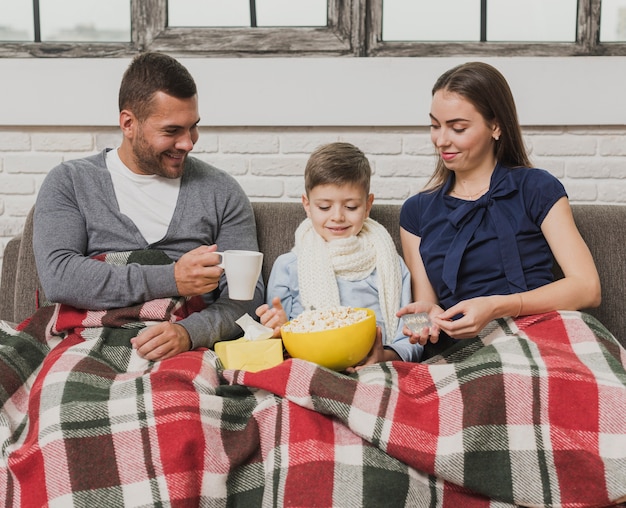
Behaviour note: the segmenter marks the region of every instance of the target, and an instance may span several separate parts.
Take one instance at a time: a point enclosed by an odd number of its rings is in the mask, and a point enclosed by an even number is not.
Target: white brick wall
[[[298,201],[303,189],[303,170],[309,154],[317,145],[338,140],[352,142],[367,153],[373,168],[372,190],[378,202],[400,203],[422,187],[433,169],[434,158],[427,128],[384,128],[378,127],[340,128],[330,127],[301,128],[208,128],[201,128],[200,139],[193,150],[195,155],[231,173],[241,184],[252,200]],[[118,128],[99,128],[91,130],[84,128],[0,127],[0,246],[2,250],[9,239],[20,232],[26,215],[35,202],[37,192],[47,172],[61,161],[89,155],[119,142],[120,136]],[[619,127],[524,127],[524,135],[535,166],[547,169],[563,181],[572,202],[589,202],[626,204],[626,125]]]

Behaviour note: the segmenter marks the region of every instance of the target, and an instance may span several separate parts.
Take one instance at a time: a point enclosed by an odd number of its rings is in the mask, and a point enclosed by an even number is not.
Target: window
[[[112,42],[130,42],[130,10],[128,0],[108,0],[104,2],[100,0],[45,0],[34,3],[39,6],[41,41],[52,42],[91,42],[95,41]],[[54,15],[62,11],[62,16]]]
[[[327,0],[175,0],[168,0],[168,26],[173,27],[187,26],[206,27],[276,27],[284,26],[299,27],[316,26],[324,28],[327,24]]]
[[[626,42],[626,0],[603,0],[601,10],[600,37],[600,42],[608,43],[613,42]]]
[[[130,56],[141,50],[165,51],[180,56],[428,56],[567,56],[626,55],[626,0],[269,0],[77,0],[0,0],[0,57],[105,57]]]
[[[500,0],[445,0],[437,2],[406,0],[383,0],[383,14],[382,39],[388,41],[420,41],[529,42],[576,42],[576,31],[577,0],[526,0],[522,1]]]
[[[104,3],[100,0],[40,0],[30,1],[0,0],[0,41],[14,41],[54,43],[59,42],[130,42],[130,0],[108,0]]]
[[[626,40],[624,33],[626,22],[626,0],[441,0],[434,2],[427,0],[382,0],[374,2],[367,30],[367,56],[450,56],[469,55],[492,56],[572,56],[626,55]],[[423,27],[419,34],[406,28],[417,22]]]
[[[351,1],[341,0],[168,0],[152,0],[167,6],[167,26],[154,41],[153,49],[162,50],[185,47],[201,53],[222,56],[245,55],[310,54],[323,55],[348,55],[352,53],[351,35],[352,31],[351,16]]]

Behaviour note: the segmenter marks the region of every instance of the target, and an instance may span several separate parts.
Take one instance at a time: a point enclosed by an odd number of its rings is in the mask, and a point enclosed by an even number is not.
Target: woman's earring
[[[495,141],[499,141],[499,137],[500,139],[499,135],[496,135],[493,137]]]

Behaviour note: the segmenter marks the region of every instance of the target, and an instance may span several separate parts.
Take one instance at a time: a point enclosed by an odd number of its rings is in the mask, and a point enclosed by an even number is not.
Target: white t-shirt
[[[140,175],[133,172],[120,160],[117,149],[107,152],[106,164],[111,174],[114,189],[121,213],[130,218],[135,224],[148,243],[151,244],[163,238],[167,232],[177,203],[180,186],[180,178],[171,179],[155,175]]]

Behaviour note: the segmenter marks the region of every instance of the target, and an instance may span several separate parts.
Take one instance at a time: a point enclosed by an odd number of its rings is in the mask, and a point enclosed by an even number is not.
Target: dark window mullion
[[[34,42],[41,43],[41,30],[40,9],[39,0],[33,0],[33,10],[34,32]]]
[[[487,42],[487,0],[481,0],[480,15],[480,42]]]
[[[256,0],[249,0],[250,10],[250,25],[253,29],[257,27],[256,4]]]

